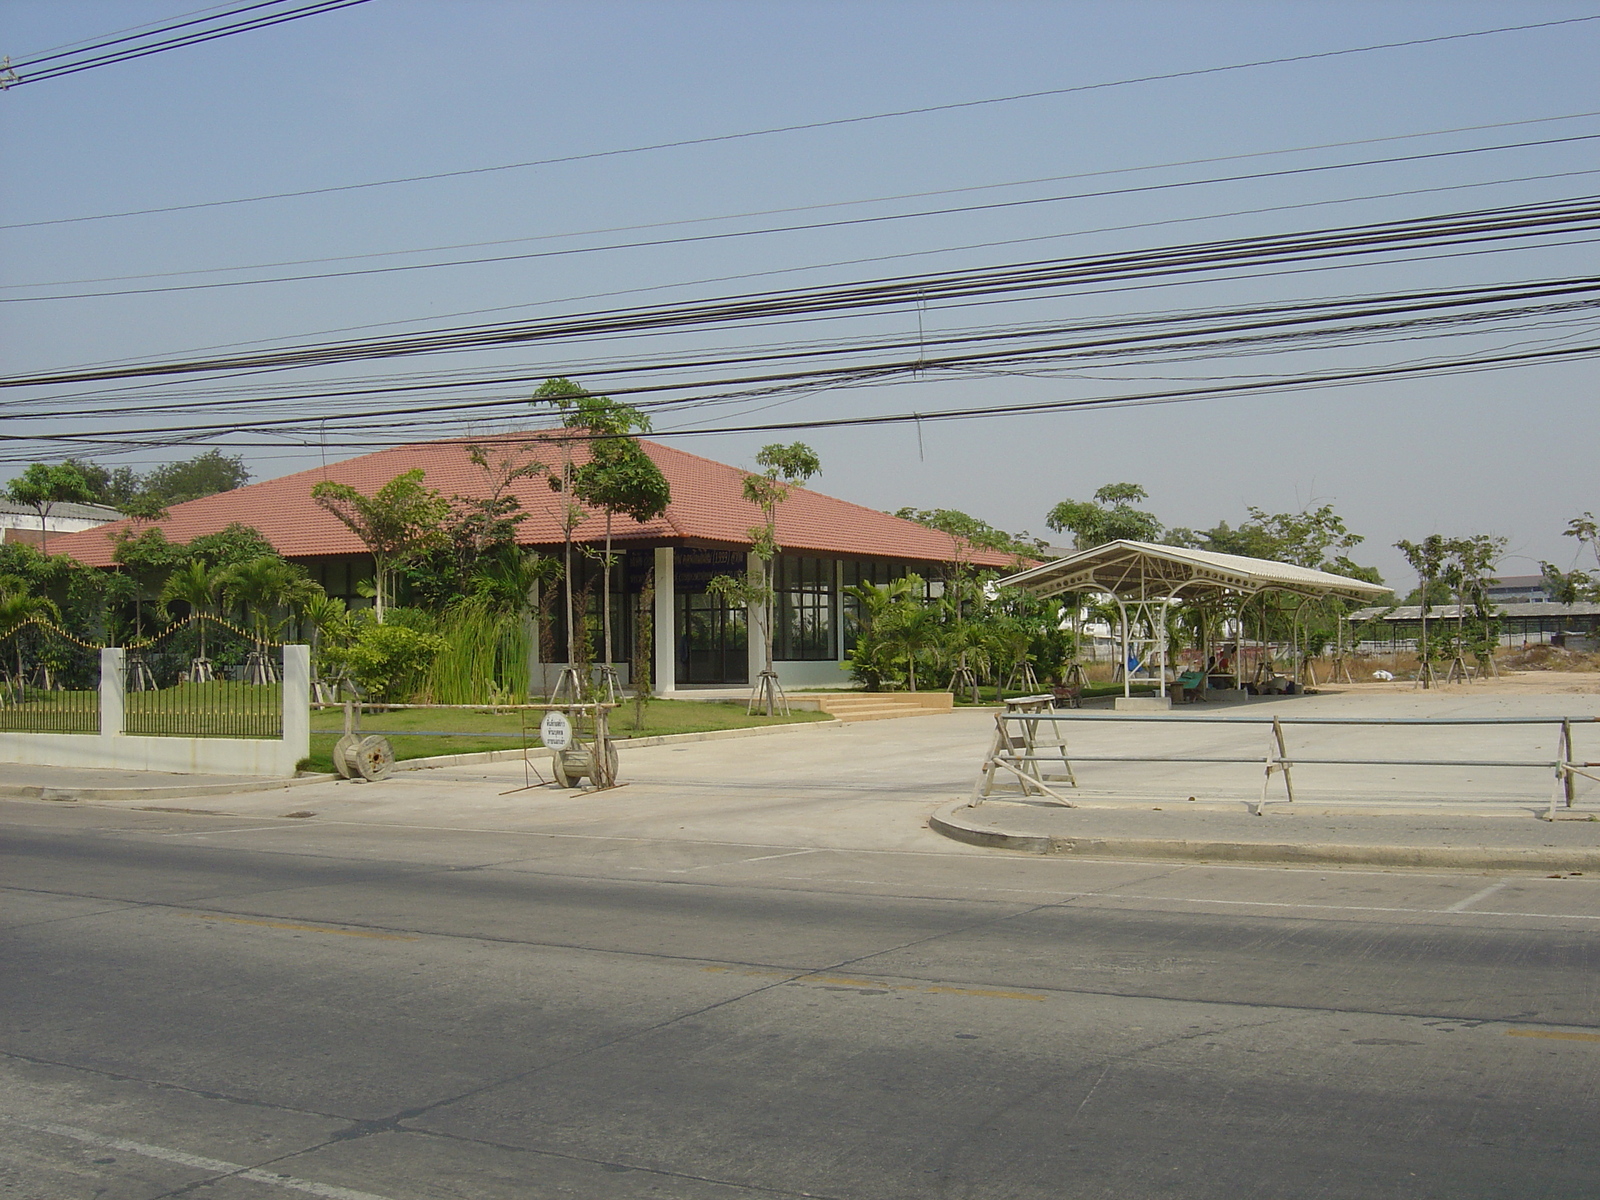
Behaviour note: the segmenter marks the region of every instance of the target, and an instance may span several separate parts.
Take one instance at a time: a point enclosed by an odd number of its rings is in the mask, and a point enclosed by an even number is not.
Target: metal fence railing
[[[1550,772],[1553,780],[1548,817],[1554,820],[1560,808],[1573,808],[1578,777],[1600,781],[1600,762],[1579,759],[1574,742],[1574,726],[1600,724],[1600,716],[1538,717],[1322,717],[1276,716],[1246,717],[1163,714],[1052,712],[1045,707],[1051,697],[1033,697],[1011,702],[1014,710],[996,714],[996,731],[971,794],[974,805],[990,795],[1001,771],[1014,778],[1025,795],[1042,794],[1069,808],[1076,805],[1057,788],[1078,788],[1073,763],[1250,764],[1262,770],[1260,796],[1250,809],[1259,816],[1274,778],[1281,777],[1287,802],[1294,802],[1293,769],[1297,766],[1366,766],[1440,768],[1519,768]],[[1337,756],[1291,753],[1287,729],[1294,726],[1404,727],[1419,734],[1450,727],[1542,726],[1556,729],[1554,753],[1535,758]],[[1148,728],[1171,724],[1261,728],[1266,734],[1264,750],[1252,755],[1221,753],[1080,753],[1068,746],[1069,729],[1101,722],[1135,722]]]
[[[215,618],[200,616],[185,621],[148,640],[127,647],[124,662],[124,732],[148,736],[257,738],[272,739],[283,737],[283,646],[253,641],[243,632]]]
[[[46,620],[33,618],[0,635],[0,731],[38,733],[97,733],[100,721],[99,648],[76,639]]]

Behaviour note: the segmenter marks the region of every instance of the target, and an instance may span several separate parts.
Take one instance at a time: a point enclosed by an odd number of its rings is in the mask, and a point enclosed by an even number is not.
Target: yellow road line
[[[1563,1040],[1589,1042],[1600,1042],[1600,1034],[1549,1030],[1507,1030],[1506,1036],[1558,1040]]]
[[[370,931],[343,929],[317,925],[311,925],[199,913],[182,914],[195,919],[256,926],[290,931],[319,933],[382,940],[417,941],[417,937]]]
[[[969,988],[944,985],[907,985],[851,978],[815,975],[797,975],[793,972],[713,966],[701,968],[707,973],[734,973],[749,977],[786,979],[796,983],[930,994],[943,994],[1019,1000],[1042,1001],[1047,998],[1041,994],[1002,990]]]

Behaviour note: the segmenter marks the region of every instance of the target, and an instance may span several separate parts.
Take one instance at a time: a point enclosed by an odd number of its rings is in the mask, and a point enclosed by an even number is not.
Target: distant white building
[[[42,526],[38,511],[30,506],[0,499],[0,540],[7,542],[25,542],[37,546],[43,539],[43,529],[52,534],[78,532],[123,519],[124,513],[105,506],[64,502],[53,505]]]
[[[1496,576],[1490,580],[1486,591],[1489,599],[1499,604],[1547,602],[1551,600],[1544,577],[1540,575]]]

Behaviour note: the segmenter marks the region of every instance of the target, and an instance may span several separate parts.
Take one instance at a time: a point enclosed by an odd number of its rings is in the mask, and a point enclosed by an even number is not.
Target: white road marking
[[[51,1122],[31,1122],[0,1116],[0,1120],[28,1129],[70,1139],[101,1148],[118,1150],[197,1169],[297,1191],[331,1200],[389,1200],[375,1194],[275,1173],[172,1149],[95,1133],[91,1131]]]
[[[1487,887],[1447,907],[1444,912],[1463,912],[1478,902],[1506,887],[1509,881],[1503,880]]]

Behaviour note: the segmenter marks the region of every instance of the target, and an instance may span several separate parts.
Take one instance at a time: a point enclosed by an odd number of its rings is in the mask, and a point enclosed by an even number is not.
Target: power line
[[[1294,147],[1011,181],[724,214],[512,238],[303,259],[107,277],[0,284],[0,291],[72,286],[236,272],[482,248],[670,228],[971,193],[1210,164],[1249,160],[1318,151],[1582,119],[1600,116],[1599,110],[1587,112]],[[1547,177],[1537,176],[1522,180],[1494,179],[1483,186]],[[1264,208],[1247,212],[1277,211]]]
[[[920,372],[1111,357],[1206,348],[1214,352],[1269,345],[1278,349],[1291,342],[1387,333],[1536,315],[1566,314],[1600,307],[1600,275],[1499,288],[1466,288],[1393,297],[1380,295],[1326,303],[1317,302],[1151,317],[943,339],[953,352],[929,355],[921,345],[915,358],[799,368],[722,379],[648,383],[604,389],[613,396],[633,397],[733,388],[706,397],[644,401],[640,407],[678,409],[826,386],[896,381]],[[333,400],[352,394],[333,391],[312,396],[264,397],[225,402],[229,407],[246,403],[269,408],[273,415],[206,425],[161,426],[117,432],[119,437],[154,436],[190,438],[201,435],[294,430],[327,419],[327,406],[319,403],[314,414],[283,411],[283,401]],[[458,423],[466,413],[528,404],[526,394],[499,399],[431,403],[420,415],[415,405],[365,410],[339,417],[346,434],[380,421],[385,428],[401,417],[409,427]],[[796,357],[782,353],[678,364],[678,368],[765,365]],[[1031,336],[1036,344],[1022,347],[983,348],[982,341]],[[419,389],[403,385],[362,393],[387,396]],[[100,437],[107,435],[50,433],[36,439]],[[912,349],[913,343],[898,342],[858,349]],[[512,379],[529,384],[545,376],[540,372]],[[149,413],[184,407],[157,405],[140,410]],[[1037,343],[1045,333],[1070,339]],[[1500,311],[1483,311],[1485,305],[1500,305]]]
[[[821,313],[837,315],[904,304],[1032,292],[1100,281],[1166,277],[1255,265],[1368,255],[1385,251],[1501,241],[1600,228],[1600,197],[1592,196],[1392,222],[1174,246],[1130,253],[1018,263],[1002,267],[864,281],[846,285],[727,297],[699,304],[658,306],[580,314],[543,321],[469,327],[417,335],[319,344],[210,359],[74,370],[0,379],[2,387],[102,381],[293,365],[300,366],[512,345],[623,332],[664,331],[740,321],[789,319]]]
[[[283,0],[264,0],[258,3],[213,16],[182,22],[146,33],[117,38],[83,48],[12,64],[11,73],[4,86],[8,88],[59,77],[257,30],[368,2],[364,0],[317,0],[300,8],[264,14],[215,29],[198,30],[162,41],[110,50],[112,46],[127,42],[137,42],[192,25],[204,24],[279,4]],[[36,71],[28,72],[29,66],[62,58],[74,60]],[[109,52],[86,58],[81,56],[102,49]]]
[[[1579,177],[1600,174],[1600,168],[1524,176],[1511,176],[1467,183],[1391,191],[1219,212],[1008,239],[1001,239],[885,255],[878,255],[638,287],[512,305],[372,323],[215,345],[114,361],[126,364],[143,362],[176,354],[193,355],[312,337],[442,321],[457,318],[583,302],[685,288],[767,278],[804,272],[859,266],[986,249],[992,249],[1089,236],[1370,201]],[[1397,261],[1430,261],[1447,256]],[[1127,290],[1119,288],[1092,293]]]
[[[506,164],[229,199],[45,220],[1,227],[24,228],[122,218],[289,199],[493,173],[719,143],[951,111],[1272,66],[1600,21],[1600,14],[1524,24],[1290,56],[1286,56],[1053,89],[810,122]]]
[[[886,223],[896,221],[1021,208],[1074,201],[1172,190],[1182,188],[1315,174],[1365,167],[1457,157],[1473,154],[1600,140],[1600,132],[1539,140],[1311,166],[1042,197],[771,227],[753,230],[728,231],[676,237],[486,257],[241,280],[40,296],[0,297],[0,304],[46,303],[70,300],[161,294],[290,283],[535,260],[616,251],[720,241]]]
[[[535,382],[554,373],[577,373],[589,378],[714,369],[919,350],[917,359],[879,365],[901,370],[944,368],[985,358],[1101,355],[1191,348],[1199,343],[1218,348],[1240,344],[1240,336],[1280,338],[1287,329],[1301,340],[1396,330],[1441,321],[1471,323],[1595,307],[1600,275],[1505,285],[1488,285],[1143,315],[1082,322],[961,330],[919,339],[881,337],[843,345],[832,339],[776,347],[691,352],[687,357],[585,362],[558,369],[547,366],[534,374],[497,372],[486,378],[464,381],[460,376],[262,395],[258,387],[245,397],[201,394],[166,403],[136,405],[140,415],[265,407],[278,411],[290,404],[384,397],[410,393]],[[1076,340],[988,352],[960,360],[939,354],[940,349],[992,345],[1048,337]],[[48,412],[28,411],[23,404],[10,404],[0,421],[23,421],[67,415],[59,406]],[[704,380],[644,387],[643,392],[673,391],[711,386]],[[112,394],[119,413],[131,411],[133,401]],[[33,403],[54,405],[87,397],[58,397]],[[1512,303],[1520,307],[1477,312],[1462,311]],[[1530,301],[1558,301],[1563,303],[1528,305]],[[410,410],[393,410],[383,415],[400,415]],[[812,372],[783,378],[810,378]],[[1336,320],[1347,324],[1322,329]]]
[[[1459,358],[1431,363],[1361,368],[1319,374],[1230,383],[1206,387],[1165,390],[1064,400],[886,414],[654,431],[656,437],[717,435],[896,425],[914,422],[988,419],[1113,408],[1196,402],[1213,399],[1485,371],[1576,360],[1600,355],[1600,342],[1549,350]],[[51,434],[0,434],[0,442],[60,442],[83,450],[84,445],[150,450],[210,438],[214,431],[186,428],[171,430],[172,436],[151,441],[151,434],[130,434],[120,440],[104,434],[55,433]],[[281,436],[269,442],[228,441],[232,446],[283,445]],[[390,437],[367,444],[401,446],[412,439]],[[483,440],[479,437],[452,437],[437,440],[465,444]]]

